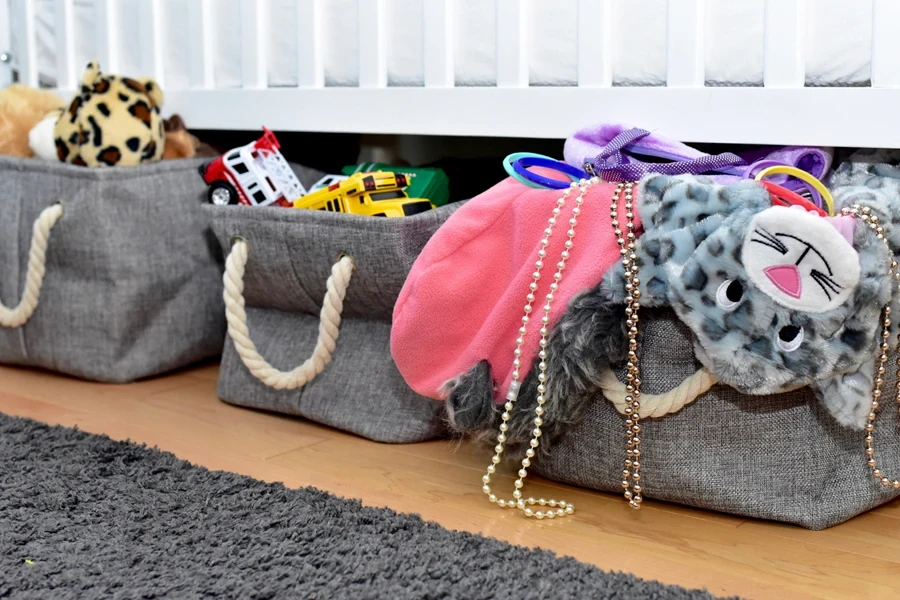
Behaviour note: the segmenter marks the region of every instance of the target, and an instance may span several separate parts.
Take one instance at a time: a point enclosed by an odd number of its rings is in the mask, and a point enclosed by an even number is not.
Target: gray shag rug
[[[629,574],[608,573],[570,558],[559,558],[550,552],[516,547],[494,539],[449,530],[409,514],[369,507],[310,488],[294,490],[226,472],[213,472],[143,446],[0,414],[0,598],[66,599],[71,598],[496,598],[689,599],[714,598],[709,594],[637,579]]]

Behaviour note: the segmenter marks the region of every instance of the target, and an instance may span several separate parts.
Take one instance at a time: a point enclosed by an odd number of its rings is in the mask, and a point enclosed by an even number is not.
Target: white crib
[[[628,122],[688,142],[900,147],[900,35],[900,0],[0,0],[1,85],[12,80],[54,88],[67,97],[74,92],[85,60],[98,58],[104,71],[156,77],[166,91],[165,113],[180,113],[192,129],[257,129],[264,124],[274,130],[435,135],[564,138],[583,125],[604,121]]]

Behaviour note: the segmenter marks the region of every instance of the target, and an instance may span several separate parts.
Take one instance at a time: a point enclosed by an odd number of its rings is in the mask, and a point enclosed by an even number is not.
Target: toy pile
[[[200,174],[209,186],[208,197],[210,203],[221,206],[240,204],[251,206],[278,206],[377,217],[399,217],[412,216],[445,204],[449,201],[449,183],[444,173],[438,169],[365,164],[345,168],[342,175],[326,175],[306,190],[280,151],[280,143],[273,132],[264,127],[262,136],[252,143],[232,149],[200,169]]]
[[[832,176],[832,148],[788,147],[709,155],[641,129],[606,124],[579,132],[565,143],[565,161],[528,153],[511,154],[503,163],[510,177],[466,204],[433,236],[413,267],[393,312],[392,354],[403,377],[418,394],[448,402],[448,413],[456,431],[497,443],[481,488],[491,502],[542,519],[572,514],[566,502],[537,502],[522,495],[523,480],[538,452],[577,426],[598,394],[606,396],[625,416],[624,496],[635,509],[642,505],[640,418],[675,413],[720,382],[746,395],[780,394],[808,386],[832,419],[842,427],[870,432],[866,439],[867,463],[881,485],[900,489],[900,481],[884,478],[872,457],[872,430],[887,359],[891,306],[900,306],[892,289],[900,238],[890,225],[900,210],[900,170],[887,164],[876,168],[870,155],[858,152]],[[642,396],[639,340],[645,308],[667,307],[690,330],[699,370],[669,393]],[[504,450],[524,451],[511,499],[499,496],[490,485]],[[624,384],[613,372],[624,372]]]
[[[29,158],[33,157],[88,167],[133,166],[164,160],[208,155],[215,152],[188,132],[182,119],[177,114],[166,120],[161,115],[163,93],[158,84],[150,78],[133,78],[117,75],[103,74],[98,63],[91,61],[82,76],[80,92],[68,103],[51,92],[16,83],[0,91],[0,154]]]

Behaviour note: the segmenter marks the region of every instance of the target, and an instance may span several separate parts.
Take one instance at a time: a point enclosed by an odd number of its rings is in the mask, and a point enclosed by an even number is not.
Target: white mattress
[[[865,85],[869,80],[872,31],[872,0],[815,0],[810,11],[807,38],[806,85],[827,86]],[[706,69],[708,86],[761,85],[763,76],[763,15],[765,0],[722,0],[707,2]],[[666,76],[666,0],[614,0],[614,85],[631,86],[665,85]],[[528,0],[531,18],[530,85],[563,86],[576,84],[577,56],[577,0]],[[456,0],[458,15],[455,45],[456,84],[460,86],[491,86],[496,80],[495,0]],[[389,28],[387,51],[389,86],[419,86],[423,84],[422,31],[422,3],[429,0],[386,0]],[[358,84],[358,25],[356,0],[324,0],[324,57],[326,86],[352,86]],[[305,0],[259,0],[269,3],[268,76],[269,86],[289,86],[297,84],[296,2]],[[187,11],[188,0],[162,0],[165,28],[163,33],[166,87],[170,89],[190,87]],[[241,85],[240,0],[216,0],[216,87],[237,87]],[[35,0],[39,71],[43,82],[53,84],[56,68],[54,0]],[[119,21],[120,41],[119,72],[140,75],[137,5],[143,0],[120,0]],[[75,0],[75,62],[80,65],[95,57],[94,0]],[[16,49],[22,21],[13,2],[13,49]]]

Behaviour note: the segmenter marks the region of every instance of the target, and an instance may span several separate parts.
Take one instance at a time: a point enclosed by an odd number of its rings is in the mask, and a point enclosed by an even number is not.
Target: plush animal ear
[[[91,61],[87,63],[81,80],[83,92],[87,92],[93,89],[94,84],[101,75],[100,67],[98,61]]]
[[[861,185],[854,185],[835,187],[833,191],[836,209],[857,205],[868,208],[878,217],[881,225],[884,229],[886,238],[893,252],[900,253],[900,229],[894,222],[894,217],[900,214],[900,179],[889,177],[872,175]]]
[[[865,427],[871,407],[873,387],[874,385],[873,376],[875,361],[874,357],[864,362],[856,371],[835,375],[814,381],[811,386],[817,398],[841,425],[857,430],[861,430]]]
[[[164,95],[162,89],[156,81],[148,77],[142,77],[137,80],[143,85],[150,100],[153,106],[157,108],[161,108],[164,100]]]

